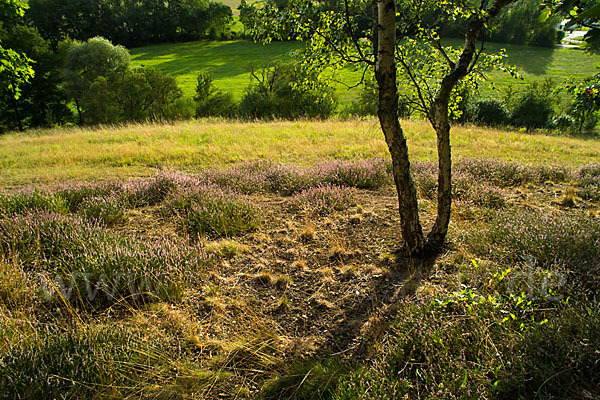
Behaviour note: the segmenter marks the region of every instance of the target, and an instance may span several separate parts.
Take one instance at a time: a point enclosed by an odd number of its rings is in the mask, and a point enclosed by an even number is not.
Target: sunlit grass
[[[0,137],[0,187],[10,187],[70,180],[101,180],[152,175],[158,168],[169,167],[191,171],[207,168],[218,168],[242,162],[264,159],[301,165],[310,165],[326,159],[363,159],[389,156],[377,120],[359,120],[341,121],[314,121],[255,123],[215,121],[191,121],[174,124],[132,125],[91,129],[73,128],[10,134]],[[452,146],[456,158],[497,158],[531,163],[575,165],[597,162],[600,151],[600,141],[466,126],[456,126],[452,132]],[[403,121],[411,153],[414,160],[432,160],[436,158],[436,144],[434,132],[427,123],[419,121]]]

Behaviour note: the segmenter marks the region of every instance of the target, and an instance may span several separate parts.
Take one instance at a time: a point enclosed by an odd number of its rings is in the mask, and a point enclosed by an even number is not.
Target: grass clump
[[[246,253],[250,251],[250,247],[233,240],[225,239],[219,241],[207,243],[204,248],[209,253],[215,254],[219,256],[227,259],[234,258],[236,255]]]
[[[21,214],[29,212],[31,210],[50,211],[62,214],[66,214],[69,209],[68,202],[60,196],[46,191],[38,190],[25,190],[12,194],[0,193],[0,217],[4,217],[16,214]]]
[[[348,367],[333,359],[329,359],[322,361],[295,362],[286,373],[270,381],[265,385],[261,394],[263,399],[294,399],[298,400],[321,399],[330,399],[335,390],[338,382],[348,371]]]
[[[165,206],[167,211],[178,216],[181,224],[190,236],[201,236],[205,235],[217,237],[230,237],[257,229],[260,224],[258,210],[248,200],[233,192],[214,185],[203,185],[193,188],[181,190],[168,199]]]
[[[354,189],[332,185],[324,185],[305,190],[294,196],[291,200],[292,206],[297,209],[306,210],[319,215],[326,215],[335,211],[343,210],[356,204],[356,195]]]

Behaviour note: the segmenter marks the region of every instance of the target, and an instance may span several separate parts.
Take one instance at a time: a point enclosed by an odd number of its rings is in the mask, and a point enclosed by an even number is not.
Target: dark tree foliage
[[[29,0],[30,7],[26,15],[40,31],[41,35],[56,47],[59,42],[67,38],[83,41],[99,35],[127,47],[133,47],[156,43],[195,40],[206,38],[211,30],[219,36],[225,33],[232,19],[231,9],[223,4],[205,0]]]
[[[19,96],[15,96],[13,88],[3,86],[0,90],[0,131],[15,130],[21,130],[32,127],[51,126],[65,123],[72,119],[72,114],[67,105],[67,99],[63,89],[60,71],[62,61],[51,49],[50,44],[41,37],[35,28],[25,25],[23,18],[11,18],[10,22],[5,20],[0,31],[0,40],[5,47],[22,54],[32,60],[32,67],[35,73],[28,81],[21,84],[19,90]]]

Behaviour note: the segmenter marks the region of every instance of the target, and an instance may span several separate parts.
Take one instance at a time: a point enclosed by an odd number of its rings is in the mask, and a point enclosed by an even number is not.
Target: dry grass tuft
[[[304,227],[300,233],[300,238],[302,242],[310,242],[315,240],[316,236],[316,227],[313,223],[309,222]]]
[[[230,259],[240,254],[246,253],[250,251],[249,246],[238,242],[234,240],[225,239],[222,240],[211,242],[206,243],[204,247],[208,254],[212,254],[211,253],[224,258]]]

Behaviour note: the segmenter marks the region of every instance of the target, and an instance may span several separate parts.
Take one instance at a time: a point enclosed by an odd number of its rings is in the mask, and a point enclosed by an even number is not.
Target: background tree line
[[[30,0],[26,17],[38,30],[41,36],[56,47],[60,41],[68,38],[83,41],[96,36],[102,36],[113,42],[130,48],[149,44],[169,42],[197,40],[210,37],[216,39],[225,34],[232,19],[232,10],[222,3],[205,0]]]

